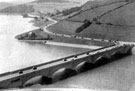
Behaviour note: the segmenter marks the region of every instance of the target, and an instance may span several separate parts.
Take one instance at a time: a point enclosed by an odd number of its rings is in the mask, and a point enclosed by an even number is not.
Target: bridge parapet
[[[50,81],[61,75],[69,73],[69,71],[76,73],[77,73],[79,68],[79,70],[87,63],[92,64],[94,65],[97,61],[98,60],[104,57],[109,58],[111,58],[112,54],[121,53],[127,53],[128,51],[132,51],[129,49],[132,49],[133,45],[123,44],[122,45],[121,43],[116,45],[116,44],[109,46],[98,49],[92,51],[88,51],[83,53],[78,54],[67,57],[66,57],[56,60],[46,63],[29,67],[24,69],[20,69],[12,72],[10,72],[3,74],[0,75],[0,88],[18,87],[24,86],[27,85],[37,83],[35,82],[42,83],[41,79],[42,81],[44,78],[44,82],[49,80]],[[35,81],[34,79],[38,79],[38,82],[37,80]]]

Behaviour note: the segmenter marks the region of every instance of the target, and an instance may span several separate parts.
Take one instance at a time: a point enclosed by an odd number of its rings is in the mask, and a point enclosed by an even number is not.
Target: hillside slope
[[[34,1],[22,4],[7,7],[0,9],[0,13],[7,13],[12,14],[16,13],[14,14],[18,13],[16,14],[25,13],[33,13],[33,11],[41,11],[43,13],[53,13],[57,11],[55,10],[59,10],[61,11],[65,9],[73,7],[78,5],[78,3],[66,0],[37,0],[35,1]]]
[[[48,28],[51,31],[61,33],[69,34],[73,34],[81,36],[96,38],[109,39],[115,40],[130,41],[135,41],[135,2],[132,2],[134,0],[129,0],[130,2],[125,2],[125,0],[97,0],[93,1],[89,1],[85,4],[83,5],[82,10],[79,14],[68,19],[61,21],[58,23]],[[98,24],[94,22],[87,28],[82,31],[83,32],[77,33],[74,31],[82,24],[85,19],[90,20],[88,21],[93,21],[94,18],[98,18],[96,17],[101,17],[97,20],[101,23]],[[117,8],[119,9],[116,9]]]
[[[8,7],[13,6],[15,4],[3,2],[0,2],[0,10],[1,10]]]
[[[33,1],[33,3],[45,3],[52,2],[56,2],[60,3],[69,2],[68,0],[36,0],[38,1]]]
[[[34,9],[32,5],[27,5],[23,4],[21,5],[12,6],[2,9],[1,11],[0,9],[0,13],[6,13],[15,14],[18,13],[16,14],[25,13],[29,13],[34,12],[35,9]]]

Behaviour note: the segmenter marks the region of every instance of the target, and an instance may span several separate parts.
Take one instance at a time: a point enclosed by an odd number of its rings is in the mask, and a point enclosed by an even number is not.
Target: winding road
[[[47,29],[48,27],[53,25],[59,22],[49,17],[47,17],[47,19],[53,22],[54,23],[52,23],[48,25],[43,27],[44,31],[45,32],[49,34],[58,36],[72,38],[80,39],[83,40],[81,39],[91,41],[105,42],[110,42],[110,41],[110,40],[102,39],[96,39],[84,37],[76,36],[77,35],[72,35],[60,34],[51,32]],[[114,41],[112,39],[111,42],[115,43],[116,44],[120,44],[118,43],[123,44],[135,45],[135,42],[119,41]],[[100,47],[98,46],[94,46],[88,45],[88,47],[94,49],[101,48],[101,45]],[[78,45],[77,43],[76,45]],[[75,36],[75,37],[74,38],[74,36]],[[86,46],[86,45],[85,44],[85,46]]]
[[[76,36],[76,40],[77,39],[83,40],[81,39],[88,40],[93,40],[90,38],[84,38],[74,35],[68,35],[55,33],[51,32],[47,29],[48,27],[53,25],[57,23],[58,21],[55,20],[49,17],[47,17],[48,20],[54,22],[50,24],[49,24],[46,26],[44,26],[42,27],[44,31],[45,32],[51,35],[53,35],[61,37],[73,38],[73,36]],[[80,48],[93,49],[98,49],[102,47],[103,46],[95,46],[89,45],[75,44],[65,43],[57,42],[47,41],[46,44],[54,45],[61,46],[74,47]]]

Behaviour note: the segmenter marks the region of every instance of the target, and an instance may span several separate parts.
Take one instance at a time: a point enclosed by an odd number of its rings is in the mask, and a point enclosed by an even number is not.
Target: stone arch
[[[99,66],[107,64],[109,61],[110,63],[110,59],[108,57],[104,56],[99,56],[95,61],[95,66]]]
[[[33,77],[26,81],[23,85],[25,87],[31,86],[35,84],[41,84],[42,78],[42,76],[37,76]]]
[[[111,54],[111,58],[112,60],[116,60],[121,58],[125,56],[123,55],[125,54],[121,53],[121,51],[116,51],[118,52],[115,52]]]
[[[55,72],[54,72],[52,76],[53,82],[54,82],[65,79],[72,76],[77,74],[78,73],[74,70],[65,68],[61,68],[59,69]]]
[[[111,53],[106,53],[108,54],[104,54],[103,57],[106,58],[111,59]]]
[[[31,86],[35,84],[42,84],[40,85],[44,84],[48,84],[52,82],[51,78],[49,78],[45,76],[39,75],[41,76],[36,76],[31,78],[24,83],[23,86],[23,87],[27,87]]]
[[[116,54],[117,52],[116,51],[112,53],[111,56],[117,55]]]
[[[129,48],[126,52],[127,55],[132,55],[133,53],[132,52],[132,48],[133,47]]]
[[[75,67],[77,68],[75,68],[78,73],[83,72],[84,72],[93,68],[94,68],[94,64],[93,63],[89,63],[85,61],[80,63]]]

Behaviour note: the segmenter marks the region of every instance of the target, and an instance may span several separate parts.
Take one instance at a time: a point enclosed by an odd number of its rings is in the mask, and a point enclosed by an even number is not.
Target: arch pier
[[[131,49],[135,46],[131,44],[113,44],[113,45],[101,48],[95,50],[89,51],[82,53],[74,55],[73,55],[59,59],[49,62],[38,65],[36,65],[26,68],[17,70],[12,72],[8,72],[3,74],[0,74],[0,87],[1,89],[8,88],[23,87],[27,87],[36,84],[49,84],[65,79],[69,77],[88,70],[93,68],[107,63],[120,57],[123,57],[128,55],[131,54]]]

